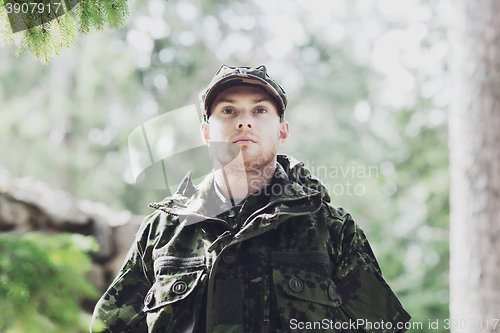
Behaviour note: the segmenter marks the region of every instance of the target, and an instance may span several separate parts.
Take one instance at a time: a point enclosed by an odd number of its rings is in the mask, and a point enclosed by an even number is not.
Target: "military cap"
[[[222,65],[217,72],[209,84],[200,94],[200,99],[203,111],[203,116],[206,122],[210,115],[210,109],[218,94],[231,87],[239,85],[255,85],[263,88],[276,100],[280,117],[282,120],[287,104],[287,98],[286,93],[282,87],[273,79],[268,75],[266,67],[262,65],[255,68],[249,67],[237,67]]]

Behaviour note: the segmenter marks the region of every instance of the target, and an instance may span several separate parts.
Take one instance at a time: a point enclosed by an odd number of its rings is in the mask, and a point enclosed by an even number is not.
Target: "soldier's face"
[[[259,168],[272,162],[276,156],[278,148],[286,142],[289,134],[289,123],[280,121],[278,111],[270,95],[261,88],[250,86],[236,86],[225,90],[218,95],[212,106],[209,124],[202,124],[202,134],[205,142],[222,142],[236,144],[241,151],[247,169],[251,167]],[[226,164],[216,156],[222,164]]]

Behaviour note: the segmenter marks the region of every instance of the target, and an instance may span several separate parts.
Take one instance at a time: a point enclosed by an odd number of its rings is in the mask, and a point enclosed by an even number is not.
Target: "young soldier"
[[[103,321],[106,332],[263,332],[317,331],[339,332],[404,332],[410,317],[383,278],[380,269],[363,232],[344,209],[332,205],[325,187],[300,163],[290,157],[277,154],[278,147],[285,143],[289,135],[289,124],[283,119],[288,99],[282,87],[266,74],[266,67],[231,67],[223,65],[201,96],[204,118],[201,130],[203,139],[213,152],[215,169],[199,186],[194,186],[189,174],[174,195],[150,206],[156,209],[143,223],[120,273],[96,306],[94,317]]]

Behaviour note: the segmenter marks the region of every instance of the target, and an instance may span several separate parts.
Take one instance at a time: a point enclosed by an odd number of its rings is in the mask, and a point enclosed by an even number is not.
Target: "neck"
[[[237,158],[229,164],[216,170],[215,173],[215,180],[219,188],[223,195],[230,199],[236,204],[247,198],[251,194],[261,190],[271,183],[276,166],[276,157],[264,165],[257,168],[254,166],[246,168],[242,159]]]

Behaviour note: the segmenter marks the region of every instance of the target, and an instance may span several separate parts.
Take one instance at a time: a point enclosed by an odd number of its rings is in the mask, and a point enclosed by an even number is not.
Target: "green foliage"
[[[13,13],[12,6],[6,8],[6,4],[13,4],[10,0],[0,0],[0,45],[10,46],[16,43],[19,47],[16,55],[20,56],[28,50],[32,57],[39,59],[43,65],[51,61],[54,55],[59,55],[62,49],[71,47],[76,39],[77,31],[87,34],[93,30],[102,31],[107,22],[111,29],[123,26],[128,18],[128,0],[78,0],[75,6],[70,8],[70,1],[61,1],[59,10],[65,12],[60,16],[49,16],[49,9],[55,7],[53,2],[49,1],[36,2],[44,5],[42,14],[38,14],[34,7],[30,7],[30,2],[35,3],[31,0],[16,1],[18,3],[28,5],[26,13],[18,9],[24,30],[14,33],[17,29],[13,29],[9,20],[8,12]],[[48,8],[49,2],[53,6]]]
[[[91,262],[86,253],[90,250],[95,250],[96,245],[92,238],[80,235],[60,234],[53,236],[46,236],[36,233],[20,234],[0,233],[0,331],[5,333],[16,332],[44,333],[49,332],[84,332],[88,330],[88,320],[83,320],[78,300],[84,299],[96,299],[98,295],[97,289],[86,280],[85,275],[90,268]]]

